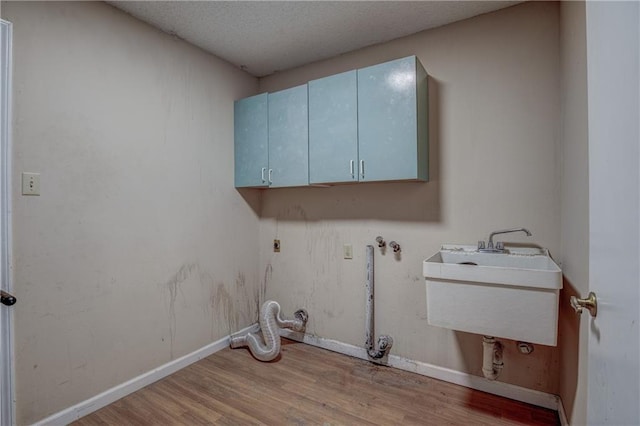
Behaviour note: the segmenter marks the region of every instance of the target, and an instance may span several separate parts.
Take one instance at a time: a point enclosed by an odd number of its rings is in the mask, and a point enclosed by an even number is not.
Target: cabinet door
[[[350,182],[358,180],[358,146],[357,111],[357,74],[355,70],[308,82],[309,98],[309,180],[311,184]]]
[[[268,187],[267,177],[268,167],[268,100],[267,93],[239,100],[234,103],[234,135],[235,187]]]
[[[289,89],[269,94],[268,101],[269,166],[270,170],[271,187],[304,186],[309,184],[308,167],[308,107],[307,84]]]
[[[427,180],[427,130],[426,98],[427,80],[426,73],[414,55],[413,56],[358,70],[358,127],[360,171],[360,181]]]

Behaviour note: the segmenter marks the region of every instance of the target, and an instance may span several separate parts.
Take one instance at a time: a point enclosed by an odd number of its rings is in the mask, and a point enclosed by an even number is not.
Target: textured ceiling
[[[347,52],[513,5],[520,1],[292,1],[108,1],[114,6],[166,32],[173,34],[216,55],[258,77],[328,58]]]

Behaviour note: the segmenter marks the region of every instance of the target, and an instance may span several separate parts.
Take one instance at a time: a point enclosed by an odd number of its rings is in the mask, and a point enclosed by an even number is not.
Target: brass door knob
[[[578,314],[582,313],[583,309],[587,309],[592,317],[597,317],[597,300],[596,296],[594,292],[590,292],[586,299],[577,298],[576,296],[571,296],[570,301],[571,305]]]

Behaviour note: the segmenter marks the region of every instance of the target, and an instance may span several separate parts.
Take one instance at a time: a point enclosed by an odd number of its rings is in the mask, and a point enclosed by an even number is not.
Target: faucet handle
[[[486,249],[485,248],[485,241],[481,240],[479,240],[478,243],[478,250]]]
[[[495,245],[496,250],[504,250],[504,242],[496,242],[496,247]]]

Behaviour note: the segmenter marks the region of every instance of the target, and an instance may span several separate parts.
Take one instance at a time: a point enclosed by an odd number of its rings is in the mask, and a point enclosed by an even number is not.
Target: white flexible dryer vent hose
[[[250,333],[239,336],[232,336],[230,340],[230,347],[233,349],[248,346],[253,356],[260,361],[271,361],[277,357],[280,352],[281,346],[281,342],[279,332],[279,328],[287,328],[296,331],[304,331],[308,317],[306,310],[300,309],[294,313],[294,319],[290,319],[281,317],[280,306],[276,301],[267,301],[263,305],[260,311],[259,323],[262,334],[262,338],[256,333]]]

